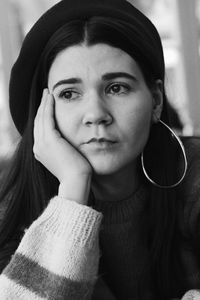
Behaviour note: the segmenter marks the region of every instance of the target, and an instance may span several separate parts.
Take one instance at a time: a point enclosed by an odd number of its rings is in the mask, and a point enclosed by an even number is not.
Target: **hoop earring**
[[[188,164],[187,161],[185,150],[183,145],[180,139],[170,127],[165,123],[161,120],[158,120],[158,122],[165,126],[175,138],[177,141],[181,149],[183,155],[184,161],[184,168],[183,173],[181,177],[178,181],[171,185],[161,185],[157,183],[153,180],[152,180],[148,174],[144,165],[144,154],[142,151],[141,158],[141,163],[144,174],[149,181],[155,186],[161,188],[171,188],[175,187],[181,183],[185,176],[187,169]]]

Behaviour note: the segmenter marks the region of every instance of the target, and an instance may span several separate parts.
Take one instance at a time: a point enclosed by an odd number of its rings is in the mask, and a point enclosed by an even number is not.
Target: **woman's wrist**
[[[70,178],[66,178],[61,181],[58,190],[58,196],[64,198],[77,202],[77,203],[87,205],[89,195],[91,186],[91,175],[89,174],[90,175],[85,175],[71,176]]]

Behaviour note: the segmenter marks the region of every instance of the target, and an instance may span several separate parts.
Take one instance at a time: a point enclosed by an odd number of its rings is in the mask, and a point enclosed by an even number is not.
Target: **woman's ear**
[[[160,79],[156,80],[155,84],[151,91],[152,92],[153,102],[152,119],[152,123],[157,123],[160,118],[162,112],[163,106],[163,83]]]

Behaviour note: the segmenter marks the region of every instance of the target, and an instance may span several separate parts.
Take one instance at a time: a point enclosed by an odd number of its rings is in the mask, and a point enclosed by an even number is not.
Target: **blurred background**
[[[166,84],[171,110],[171,119],[173,124],[173,128],[178,134],[187,135],[195,135],[200,136],[200,36],[200,0],[127,0],[136,6],[149,17],[156,26],[161,36],[163,45],[167,72],[166,77]],[[25,35],[30,28],[40,15],[58,1],[52,0],[0,0],[0,165],[11,156],[16,146],[20,139],[20,137],[10,117],[8,102],[8,89],[10,73],[11,68],[18,54]]]

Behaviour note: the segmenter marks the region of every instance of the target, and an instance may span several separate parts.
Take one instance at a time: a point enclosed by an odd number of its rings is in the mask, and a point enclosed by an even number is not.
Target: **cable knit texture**
[[[42,300],[46,299],[55,300],[120,300],[138,300],[136,290],[138,279],[148,257],[148,252],[142,232],[141,225],[145,204],[149,196],[148,190],[145,185],[141,185],[135,193],[128,198],[120,201],[100,201],[96,200],[92,205],[85,206],[57,196],[51,199],[47,207],[38,219],[37,218],[26,231],[16,251],[11,258],[10,262],[0,276],[0,300]],[[197,153],[199,158],[200,142],[194,141],[190,147],[186,144],[189,161],[189,169],[186,177],[178,192],[183,199],[184,208],[180,220],[181,231],[187,236],[193,236],[198,220],[197,216],[200,210],[200,180],[198,175],[200,166],[200,162],[195,159]],[[183,277],[192,289],[182,294],[182,300],[200,299],[200,293],[197,289],[200,285],[200,273],[197,267],[195,254],[186,247],[183,251],[183,262],[186,271]],[[147,276],[147,280],[143,289],[145,299],[155,300],[151,293],[151,276]]]
[[[0,277],[0,283],[1,299],[30,299],[90,299],[92,288],[97,277],[99,255],[98,234],[100,223],[102,218],[102,214],[89,207],[61,198],[57,196],[52,199],[44,212],[30,227],[26,232],[17,250],[13,256],[8,266],[4,269],[3,273]]]

